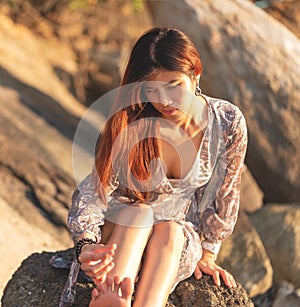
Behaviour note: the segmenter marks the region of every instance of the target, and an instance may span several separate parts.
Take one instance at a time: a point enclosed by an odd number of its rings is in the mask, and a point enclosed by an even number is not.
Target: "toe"
[[[133,287],[132,282],[130,278],[124,278],[120,285],[121,290],[122,294],[122,298],[124,298],[126,300],[130,299],[132,295],[133,291]]]
[[[93,300],[96,299],[99,294],[99,292],[97,288],[94,288],[92,292],[92,298]]]
[[[119,293],[119,291],[121,280],[119,276],[115,276],[113,280],[114,286],[113,288],[114,292]]]
[[[113,281],[111,276],[107,276],[106,279],[106,290],[107,292],[111,292],[112,291],[112,287]]]

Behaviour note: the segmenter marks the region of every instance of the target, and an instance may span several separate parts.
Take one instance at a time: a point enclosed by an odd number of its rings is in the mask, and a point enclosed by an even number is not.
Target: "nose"
[[[160,100],[159,101],[162,105],[167,106],[172,104],[172,101],[166,92],[167,91],[163,88],[160,88],[159,91],[159,96]]]

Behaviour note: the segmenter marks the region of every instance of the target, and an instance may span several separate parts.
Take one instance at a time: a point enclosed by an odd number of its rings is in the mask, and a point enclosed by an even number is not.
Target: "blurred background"
[[[131,0],[0,0],[0,240],[1,267],[0,274],[0,298],[8,281],[24,259],[35,252],[62,250],[73,246],[65,223],[72,193],[76,185],[72,162],[72,144],[77,125],[89,106],[103,95],[118,86],[131,49],[137,38],[150,27],[164,25],[178,27],[187,33],[196,44],[203,62],[202,90],[205,94],[226,99],[238,105],[246,117],[249,133],[249,144],[243,177],[240,216],[234,233],[223,245],[219,258],[220,263],[233,272],[254,301],[257,306],[298,306],[300,284],[300,140],[300,0],[274,1],[220,0],[177,0],[153,1]]]

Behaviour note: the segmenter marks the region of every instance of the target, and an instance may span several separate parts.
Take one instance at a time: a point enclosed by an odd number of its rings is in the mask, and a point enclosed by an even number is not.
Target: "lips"
[[[165,108],[161,111],[165,114],[170,115],[177,111],[179,109],[177,108],[173,108],[167,107],[169,108]]]

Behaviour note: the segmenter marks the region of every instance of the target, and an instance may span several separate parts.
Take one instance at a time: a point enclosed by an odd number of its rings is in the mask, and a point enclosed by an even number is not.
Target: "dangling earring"
[[[200,86],[198,83],[195,90],[195,95],[198,96],[200,96],[202,91],[201,90]]]

